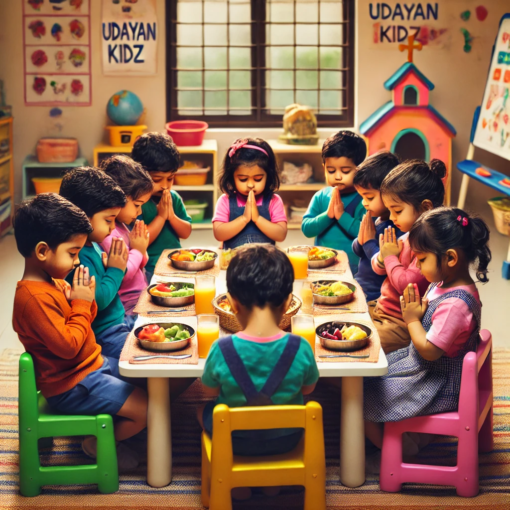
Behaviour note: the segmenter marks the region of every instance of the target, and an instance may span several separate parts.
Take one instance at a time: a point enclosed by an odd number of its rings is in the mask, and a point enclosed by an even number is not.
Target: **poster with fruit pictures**
[[[90,0],[23,0],[23,21],[25,92],[25,105],[30,106],[89,106],[91,102],[91,49],[90,18]]]
[[[510,14],[506,14],[501,21],[497,37],[493,48],[493,52],[479,117],[473,142],[475,146],[486,150],[506,159],[510,160],[510,27]]]

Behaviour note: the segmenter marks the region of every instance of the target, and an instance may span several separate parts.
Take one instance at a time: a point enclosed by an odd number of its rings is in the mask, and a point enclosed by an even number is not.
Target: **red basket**
[[[166,124],[167,133],[171,136],[175,144],[179,146],[198,146],[202,144],[208,125],[206,122],[198,121],[193,121],[173,121]]]

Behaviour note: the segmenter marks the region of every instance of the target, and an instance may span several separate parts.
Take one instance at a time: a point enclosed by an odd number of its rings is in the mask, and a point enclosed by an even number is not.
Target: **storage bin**
[[[192,186],[201,186],[206,184],[207,178],[207,174],[210,170],[210,166],[205,168],[192,168],[186,169],[186,168],[178,170],[175,176],[175,185]]]
[[[109,131],[109,135],[110,145],[115,147],[126,146],[132,146],[136,140],[140,137],[147,128],[147,125],[137,125],[135,126],[106,126],[105,129]]]
[[[495,224],[498,232],[504,235],[510,236],[510,198],[506,197],[496,197],[489,200],[488,203],[491,207],[494,217]]]
[[[49,178],[37,177],[31,179],[34,185],[36,194],[47,193],[54,193],[58,194],[60,189],[61,181],[62,183],[62,178]]]
[[[77,139],[71,138],[41,138],[38,142],[36,149],[38,161],[41,163],[65,163],[74,162],[78,155],[78,143]]]
[[[289,207],[290,213],[289,222],[296,223],[301,223],[304,215],[306,213],[307,209],[306,207],[301,207],[291,206]]]
[[[199,222],[204,220],[205,213],[206,207],[207,209],[208,203],[207,202],[203,202],[199,200],[185,200],[184,203],[187,212],[192,219],[193,223]]]
[[[166,124],[166,129],[169,136],[171,136],[174,142],[178,146],[199,146],[202,144],[208,125],[206,122],[200,121],[193,121],[174,121]]]

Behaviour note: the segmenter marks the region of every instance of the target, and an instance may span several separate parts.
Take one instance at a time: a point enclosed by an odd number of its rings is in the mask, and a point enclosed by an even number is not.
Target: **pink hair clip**
[[[239,149],[246,148],[257,150],[263,152],[267,157],[268,155],[267,151],[260,147],[254,145],[250,145],[247,140],[242,140],[231,145],[230,149],[228,153],[229,157],[232,158]]]
[[[457,221],[461,222],[463,227],[466,227],[468,224],[468,218],[466,217],[462,217],[460,214],[457,218]]]

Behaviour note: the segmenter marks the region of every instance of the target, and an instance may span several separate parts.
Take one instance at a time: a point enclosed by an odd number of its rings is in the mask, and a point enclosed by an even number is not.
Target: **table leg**
[[[170,484],[172,477],[172,454],[170,404],[170,387],[168,378],[148,378],[148,409],[147,426],[148,430],[147,467],[147,483],[153,487],[162,487]]]
[[[340,439],[340,480],[343,485],[351,488],[361,486],[365,481],[365,444],[363,410],[363,377],[342,377]]]

